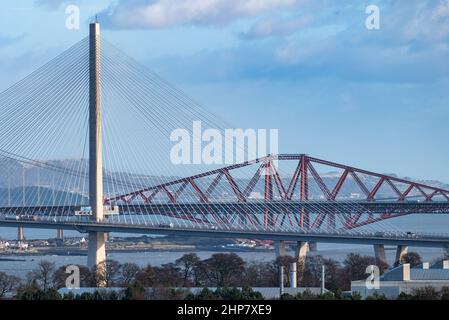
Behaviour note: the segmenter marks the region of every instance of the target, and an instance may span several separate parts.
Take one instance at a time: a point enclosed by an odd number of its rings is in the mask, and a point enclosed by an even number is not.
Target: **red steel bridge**
[[[315,158],[302,154],[280,154],[266,157],[222,168],[109,197],[104,199],[104,207],[118,207],[118,216],[108,216],[106,222],[169,228],[175,230],[177,226],[215,230],[250,230],[288,232],[286,231],[309,232],[318,231],[336,234],[370,225],[374,225],[385,220],[413,214],[442,214],[449,213],[449,190],[374,172]],[[80,205],[63,205],[61,206],[14,206],[0,207],[0,213],[6,223],[20,223],[25,221],[17,221],[22,215],[26,221],[32,216],[43,222],[56,222],[62,224],[74,224],[85,221],[85,217],[76,216],[75,212],[80,209]],[[334,177],[333,187],[317,171],[315,165],[323,165],[342,172]],[[355,184],[364,193],[356,200],[340,195],[342,187],[348,184]],[[243,167],[251,168],[253,172],[251,179],[243,181],[232,174]],[[233,194],[227,199],[218,199],[213,196],[215,189],[219,187],[223,189],[225,184]],[[292,162],[294,170],[289,176],[282,176],[276,167],[282,167],[282,162]],[[256,187],[263,190],[263,196],[258,199],[250,198]],[[394,197],[384,198],[379,194],[389,188]],[[319,195],[315,190],[313,199],[309,198],[309,191],[314,187],[318,189]]]

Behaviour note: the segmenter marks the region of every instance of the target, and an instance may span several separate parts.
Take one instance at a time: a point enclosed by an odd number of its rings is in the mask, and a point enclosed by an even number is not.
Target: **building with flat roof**
[[[445,287],[449,287],[449,260],[445,260],[432,266],[427,262],[425,262],[418,267],[411,268],[409,264],[404,264],[392,269],[388,271],[380,277],[377,288],[371,283],[365,279],[366,280],[351,281],[351,291],[353,295],[357,293],[364,299],[375,294],[383,295],[389,299],[396,299],[401,293],[412,294],[414,290],[426,287],[431,287],[436,290],[440,290]]]

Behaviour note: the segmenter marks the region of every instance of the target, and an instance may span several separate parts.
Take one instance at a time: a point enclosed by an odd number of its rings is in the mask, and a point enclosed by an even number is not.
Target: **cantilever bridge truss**
[[[303,155],[272,155],[262,158],[163,183],[158,185],[107,198],[104,204],[119,205],[134,212],[144,212],[165,215],[178,219],[183,219],[207,226],[226,226],[237,221],[241,224],[250,227],[281,229],[315,230],[326,229],[330,232],[338,230],[348,230],[393,218],[415,213],[449,213],[449,190],[391,176],[377,173]],[[323,178],[314,167],[319,164],[341,172],[332,185]],[[340,194],[343,186],[348,183],[356,185],[361,192],[356,200]],[[231,191],[230,200],[216,199],[212,195],[219,184],[226,184]],[[249,181],[236,178],[232,173],[243,167],[253,168],[253,175]],[[277,169],[281,162],[292,162],[296,165],[292,174],[283,177]],[[252,198],[253,192],[258,185],[264,191],[259,199]],[[393,196],[382,198],[381,193],[386,187]],[[310,197],[309,192],[313,183],[315,197]],[[182,197],[189,192],[195,196]],[[371,182],[371,186],[367,185],[366,180]]]

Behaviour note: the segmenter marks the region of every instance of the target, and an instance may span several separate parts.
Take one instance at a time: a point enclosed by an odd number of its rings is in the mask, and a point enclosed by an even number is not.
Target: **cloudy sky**
[[[403,176],[449,181],[449,125],[449,0],[389,0],[350,1],[328,0],[104,0],[95,1],[20,0],[0,3],[0,85],[1,91],[88,34],[87,25],[96,14],[102,25],[104,37],[221,116],[237,127],[250,128],[279,128],[281,153],[304,153],[381,172],[393,172]],[[66,8],[70,3],[80,6],[81,27],[78,31],[65,28]],[[369,30],[365,27],[366,7],[373,4],[380,8],[380,30]]]

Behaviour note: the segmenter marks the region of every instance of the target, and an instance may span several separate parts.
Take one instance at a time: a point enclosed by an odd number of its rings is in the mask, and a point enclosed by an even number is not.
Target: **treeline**
[[[296,261],[294,257],[288,256],[282,256],[273,261],[245,262],[241,257],[234,253],[216,253],[206,259],[200,259],[194,252],[183,256],[174,262],[158,266],[149,265],[141,267],[133,263],[121,263],[109,259],[106,264],[98,266],[104,272],[97,272],[82,265],[78,266],[80,273],[80,287],[95,287],[97,283],[101,282],[107,287],[122,288],[126,291],[121,297],[153,299],[162,298],[170,299],[187,298],[195,299],[195,297],[188,296],[183,292],[166,288],[205,287],[230,288],[237,287],[253,288],[262,287],[279,287],[279,266],[285,266],[285,286],[290,286],[289,269],[292,262]],[[337,296],[343,291],[350,290],[350,281],[363,279],[367,277],[365,271],[367,266],[375,263],[374,257],[350,253],[341,264],[333,259],[326,259],[319,255],[309,255],[306,260],[303,273],[298,272],[298,286],[305,287],[319,287],[321,283],[321,266],[325,265],[325,287]],[[56,268],[55,264],[47,261],[41,261],[36,268],[27,274],[26,279],[22,279],[0,272],[0,298],[7,296],[26,299],[57,298],[57,290],[66,287],[66,282],[68,275],[66,266]],[[227,296],[225,291],[211,292],[206,291],[202,295],[214,296],[219,299]],[[97,293],[97,298],[105,298],[103,293]],[[240,293],[251,296],[249,291]],[[234,296],[239,293],[234,291]],[[416,259],[416,253],[412,257]],[[384,269],[388,266],[380,266]],[[111,299],[119,297],[112,296]]]

